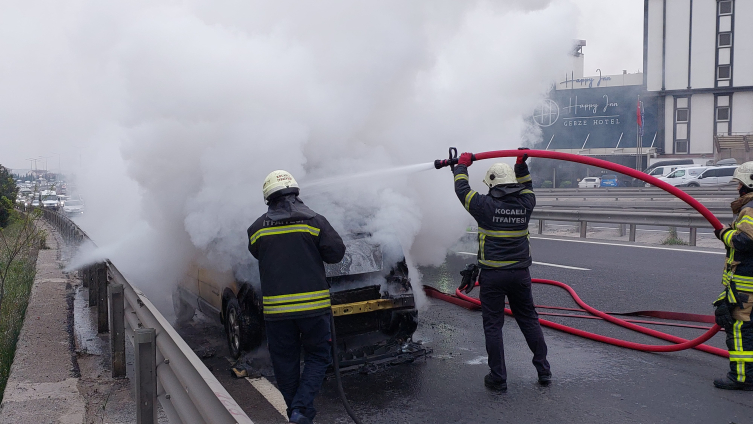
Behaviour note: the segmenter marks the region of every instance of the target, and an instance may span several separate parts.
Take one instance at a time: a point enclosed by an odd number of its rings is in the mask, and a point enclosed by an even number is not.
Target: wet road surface
[[[507,393],[491,393],[483,385],[483,376],[488,372],[480,312],[466,310],[431,298],[429,307],[419,314],[420,325],[413,338],[434,349],[431,357],[369,375],[345,375],[343,385],[353,408],[365,423],[492,423],[503,422],[530,423],[712,423],[753,423],[753,393],[716,390],[710,382],[727,372],[728,360],[698,350],[659,354],[638,352],[592,341],[544,328],[554,380],[550,387],[538,386],[531,354],[514,320],[508,317],[504,330],[508,383]],[[532,265],[532,277],[560,280],[572,286],[583,300],[598,309],[613,312],[656,309],[712,315],[711,303],[721,290],[720,277],[724,258],[721,252],[683,247],[673,250],[590,240],[558,239],[554,237],[531,237],[533,260],[551,265]],[[178,329],[192,346],[216,353],[205,362],[256,423],[284,423],[282,416],[246,379],[231,379],[222,326],[197,316],[189,326]],[[440,267],[422,269],[424,283],[452,293],[459,282],[459,269],[476,259],[472,255],[454,254]],[[661,341],[597,320],[547,316],[550,320],[600,334],[648,344],[666,344]],[[317,400],[317,423],[349,423],[338,396],[334,380],[328,380]],[[533,285],[536,304],[576,307],[566,292],[556,287]],[[669,327],[649,326],[681,337],[694,338],[703,330]],[[723,332],[707,343],[725,349]],[[559,268],[550,264],[582,268],[589,270]]]

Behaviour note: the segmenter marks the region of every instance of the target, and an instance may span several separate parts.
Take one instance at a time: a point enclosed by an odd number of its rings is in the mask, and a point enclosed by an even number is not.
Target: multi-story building
[[[753,144],[753,0],[645,0],[644,13],[644,86],[647,94],[659,96],[658,137],[663,148],[660,152],[662,157],[709,157],[716,159],[734,157],[739,161],[752,159],[749,144]]]

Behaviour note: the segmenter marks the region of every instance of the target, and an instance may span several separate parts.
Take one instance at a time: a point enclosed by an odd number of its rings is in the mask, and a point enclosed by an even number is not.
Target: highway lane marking
[[[641,248],[647,249],[662,250],[696,253],[701,253],[723,255],[727,253],[723,251],[719,252],[698,250],[682,249],[665,247],[637,245],[614,243],[600,242],[580,240],[571,240],[554,238],[529,236],[530,238],[535,239],[559,241],[576,243],[580,243],[602,245],[626,247]]]
[[[590,271],[591,269],[572,266],[563,265],[543,262],[533,261],[532,263],[536,265],[555,267],[567,269],[587,271]],[[457,254],[460,254],[473,256],[477,256],[477,253],[465,252],[457,252]]]
[[[264,376],[257,378],[244,377],[285,419],[288,420],[287,411],[287,406],[283,396],[279,390],[268,380]],[[225,358],[232,364],[236,362],[228,357]]]

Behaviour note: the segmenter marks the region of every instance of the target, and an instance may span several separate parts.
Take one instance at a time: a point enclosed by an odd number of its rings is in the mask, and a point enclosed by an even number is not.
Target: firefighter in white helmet
[[[548,385],[551,380],[550,366],[546,358],[547,348],[532,297],[529,267],[532,263],[529,247],[528,228],[530,217],[536,202],[526,161],[527,155],[523,154],[517,158],[515,169],[504,163],[495,163],[489,168],[483,181],[490,190],[486,196],[471,189],[468,179],[467,167],[472,164],[473,158],[470,153],[462,153],[454,170],[455,191],[462,204],[478,223],[478,258],[480,294],[483,322],[490,373],[484,377],[485,386],[492,390],[501,391],[507,390],[502,331],[504,320],[505,299],[507,295],[515,319],[533,353],[533,364],[537,371],[539,384]],[[465,278],[462,288],[469,292],[475,283],[473,278]]]
[[[740,197],[731,203],[732,211],[736,218],[731,225],[715,231],[715,235],[723,242],[727,250],[725,267],[722,281],[725,289],[714,304],[716,323],[724,328],[727,335],[726,341],[730,356],[730,370],[725,377],[714,380],[714,385],[720,389],[753,391],[753,323],[750,318],[753,304],[753,162],[745,162],[734,171],[733,181],[737,182]]]
[[[269,174],[264,181],[263,192],[269,210],[256,220],[248,230],[249,250],[259,262],[264,317],[269,351],[279,389],[286,403],[289,421],[293,423],[306,424],[313,422],[316,412],[313,401],[321,386],[331,360],[330,333],[331,305],[329,288],[323,263],[339,263],[344,256],[345,247],[341,238],[325,218],[311,210],[298,198],[299,190],[298,184],[289,172],[278,170]],[[304,354],[304,369],[300,370],[301,348]]]

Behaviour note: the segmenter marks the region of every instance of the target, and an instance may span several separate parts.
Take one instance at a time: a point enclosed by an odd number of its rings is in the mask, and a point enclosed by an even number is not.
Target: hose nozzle
[[[434,161],[434,165],[436,169],[440,169],[445,167],[448,166],[457,164],[457,159],[443,159],[441,160],[439,159]]]
[[[440,169],[445,167],[449,165],[454,172],[454,167],[458,162],[457,149],[454,147],[449,147],[449,159],[439,159],[434,161],[434,165],[436,169]],[[472,160],[476,160],[474,154]]]

